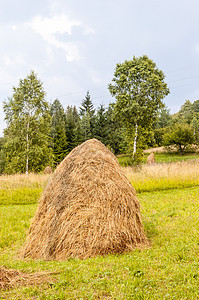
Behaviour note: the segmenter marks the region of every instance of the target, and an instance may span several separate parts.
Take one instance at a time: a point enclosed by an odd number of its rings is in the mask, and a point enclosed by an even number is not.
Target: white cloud
[[[43,18],[40,16],[36,16],[32,21],[30,24],[33,30],[34,30],[40,34],[41,34],[43,38],[47,40],[53,35],[57,33],[63,34],[65,33],[72,34],[72,27],[75,26],[80,26],[82,22],[75,20],[70,19],[64,14],[60,15],[57,15],[50,18]]]
[[[83,34],[87,35],[95,32],[91,29],[86,27],[80,21],[73,19],[69,18],[65,13],[60,15],[55,15],[51,17],[46,17],[36,16],[32,21],[28,23],[28,26],[32,28],[36,32],[41,35],[44,40],[48,42],[49,45],[64,50],[67,61],[72,62],[70,61],[78,60],[82,57],[79,52],[78,43],[69,41],[65,42],[60,40],[61,39],[57,37],[57,33],[62,35],[67,34],[70,36],[72,35],[72,28],[75,26],[79,26],[83,28]],[[69,40],[71,39],[68,37]]]
[[[84,35],[95,34],[95,32],[92,28],[86,27],[85,28],[83,32]]]
[[[11,27],[13,31],[16,31],[17,27],[16,25],[12,25]]]
[[[48,64],[48,66],[52,64],[53,64],[54,58],[53,52],[51,48],[52,47],[47,46],[46,49],[46,53],[45,62],[47,66]]]
[[[11,57],[7,55],[2,58],[4,59],[2,59],[5,66],[20,65],[24,65],[26,64],[25,60],[21,57],[19,56]]]
[[[196,50],[199,54],[199,45],[196,46]]]

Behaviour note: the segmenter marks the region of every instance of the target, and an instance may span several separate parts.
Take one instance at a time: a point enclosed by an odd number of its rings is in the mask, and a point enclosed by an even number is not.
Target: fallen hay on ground
[[[121,253],[125,251],[130,251],[137,247],[142,248],[149,245],[145,236],[141,219],[139,203],[136,197],[134,189],[125,176],[114,155],[102,143],[94,139],[85,142],[71,151],[56,169],[40,200],[38,208],[29,231],[23,257],[29,257],[34,259],[57,260],[64,260],[68,258],[86,258],[98,255],[105,255],[109,253]]]
[[[52,281],[52,278],[50,278],[51,273],[42,272],[38,273],[26,273],[16,270],[12,269],[8,269],[5,267],[0,267],[0,290],[3,290],[13,288],[17,286],[24,285],[42,284],[46,282]]]

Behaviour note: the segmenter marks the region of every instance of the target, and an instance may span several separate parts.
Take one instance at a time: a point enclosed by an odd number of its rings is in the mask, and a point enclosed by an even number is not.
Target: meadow
[[[124,172],[136,190],[141,207],[142,218],[146,234],[152,245],[148,248],[118,255],[108,255],[104,257],[96,257],[84,260],[74,259],[60,262],[56,261],[45,261],[23,260],[20,255],[20,250],[23,245],[33,216],[36,210],[39,198],[51,175],[40,175],[40,174],[0,176],[0,265],[32,274],[44,271],[51,274],[50,280],[45,283],[30,285],[20,285],[8,290],[0,290],[0,299],[199,299],[199,170],[199,159],[186,159],[188,160],[163,163],[148,166],[144,164],[139,168],[124,167]]]

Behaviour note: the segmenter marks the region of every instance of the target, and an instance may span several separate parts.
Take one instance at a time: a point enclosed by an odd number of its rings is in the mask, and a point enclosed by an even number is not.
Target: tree
[[[66,133],[68,144],[68,148],[70,152],[74,147],[75,147],[82,142],[83,138],[82,136],[82,132],[80,126],[80,119],[76,106],[68,106],[66,110]]]
[[[195,114],[197,114],[199,114],[199,105],[199,100],[195,100],[193,103],[193,110]],[[198,115],[198,119],[199,117],[199,115]]]
[[[113,150],[115,154],[123,153],[126,149],[127,146],[125,132],[126,134],[126,129],[121,125],[120,121],[116,118],[115,119],[114,110],[114,103],[110,103],[106,111],[107,129],[106,145]]]
[[[82,116],[81,121],[81,126],[83,134],[83,137],[84,141],[89,139],[93,138],[93,135],[91,131],[91,118],[89,113],[86,113]]]
[[[199,141],[199,118],[198,120],[195,116],[192,120],[191,124],[190,124],[193,129],[195,142],[198,143]]]
[[[95,111],[90,95],[89,91],[88,91],[85,97],[82,101],[80,108],[81,124],[83,132],[84,140],[86,140],[94,137],[95,118]]]
[[[95,113],[95,111],[91,98],[89,91],[87,91],[87,93],[85,97],[86,98],[82,100],[80,108],[80,116],[82,116],[87,113],[89,113],[90,116],[93,117]]]
[[[116,97],[116,103],[114,107],[114,111],[116,116],[128,130],[132,132],[134,137],[133,148],[133,157],[135,157],[138,136],[142,131],[140,128],[148,129],[154,121],[158,113],[158,110],[164,106],[162,101],[165,96],[169,94],[169,90],[166,83],[164,81],[165,77],[162,71],[157,69],[156,64],[145,55],[136,59],[135,55],[132,60],[117,64],[112,82],[109,86],[109,90],[112,96]]]
[[[102,143],[106,144],[107,140],[108,128],[108,123],[106,115],[106,110],[104,106],[104,105],[101,104],[98,109],[97,111],[95,124],[94,133],[95,138],[96,138],[102,142]]]
[[[178,146],[179,149],[181,153],[182,156],[184,152],[186,148],[186,147],[194,142],[194,138],[193,129],[187,124],[182,124],[178,123],[180,124],[176,124],[168,129],[168,131],[164,136],[164,145],[167,146],[174,145]]]
[[[5,165],[5,159],[6,159],[4,146],[5,144],[5,139],[2,137],[0,137],[0,173],[1,175],[4,171]]]
[[[157,129],[155,128],[153,132],[154,136],[154,143],[153,147],[159,146],[159,147],[163,145],[164,134],[165,134],[167,130],[164,126],[164,128],[157,128]]]
[[[51,117],[49,111],[49,106],[45,98],[45,93],[42,82],[37,77],[37,75],[32,71],[24,80],[20,80],[18,87],[13,87],[13,96],[6,102],[4,102],[4,106],[5,118],[7,122],[7,127],[4,132],[5,140],[5,146],[6,156],[5,169],[6,173],[24,172],[28,173],[30,171],[41,171],[47,164],[51,163],[52,157],[52,153],[49,147],[49,138]]]
[[[66,134],[66,115],[65,115],[63,107],[58,99],[55,99],[51,106],[50,113],[52,118],[51,131],[51,136],[52,140],[51,142],[54,158],[54,164],[55,166],[63,160],[68,152],[69,152],[68,148],[68,144]]]
[[[157,117],[157,118],[154,123],[153,126],[156,129],[160,129],[164,128],[168,126],[170,121],[171,121],[170,109],[169,109],[166,107],[162,107],[159,111]]]
[[[178,117],[182,120],[189,124],[190,124],[193,118],[193,116],[194,110],[193,112],[194,107],[192,103],[188,100],[187,99],[183,105],[182,105],[178,114]]]

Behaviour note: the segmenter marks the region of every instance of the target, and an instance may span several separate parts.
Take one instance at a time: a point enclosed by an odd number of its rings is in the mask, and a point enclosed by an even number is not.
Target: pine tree
[[[98,109],[97,111],[96,118],[95,126],[94,131],[94,136],[103,143],[105,144],[107,143],[108,127],[108,123],[106,115],[106,110],[104,106],[104,105],[101,104]]]
[[[86,113],[90,113],[89,114],[92,119],[93,115],[94,117],[95,111],[91,98],[89,91],[87,91],[87,93],[85,97],[85,99],[83,99],[80,107],[80,116],[82,116],[86,114]]]
[[[51,133],[52,142],[51,144],[53,152],[54,158],[54,164],[55,166],[63,160],[68,152],[69,152],[68,145],[65,128],[66,126],[66,118],[63,107],[58,99],[56,99],[51,106],[51,114],[52,118]]]
[[[124,133],[125,132],[126,132],[124,128],[116,118],[114,118],[114,105],[111,103],[106,111],[107,128],[107,132],[106,145],[108,145],[116,154],[121,152],[121,147],[123,151],[127,146],[126,139]]]
[[[80,119],[76,106],[68,106],[66,110],[66,127],[65,125],[66,134],[68,142],[68,148],[70,152],[75,146],[76,146],[80,143],[81,143],[83,139],[81,135],[82,134],[80,128]]]
[[[95,118],[95,110],[90,96],[89,91],[88,91],[85,97],[85,99],[83,99],[80,107],[81,125],[83,133],[83,139],[86,140],[94,137]]]

